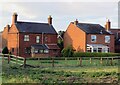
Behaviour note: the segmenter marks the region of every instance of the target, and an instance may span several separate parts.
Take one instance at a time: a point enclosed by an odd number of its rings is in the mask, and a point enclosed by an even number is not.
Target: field
[[[52,65],[52,60],[41,59],[39,60],[28,60],[25,62],[31,66],[26,66],[26,68],[21,67],[20,65],[14,64],[10,62],[10,64],[7,64],[7,60],[4,60],[3,64],[1,65],[3,66],[2,71],[2,82],[7,84],[10,83],[29,83],[28,85],[35,83],[47,84],[51,84],[55,83],[57,85],[57,83],[62,83],[66,84],[79,83],[112,83],[112,85],[116,85],[119,83],[120,83],[118,80],[119,76],[118,67],[118,60],[113,60],[113,64],[111,65],[109,60],[103,60],[101,64],[99,59],[95,59],[91,60],[93,62],[89,62],[91,61],[87,59],[82,60],[82,64],[80,67],[79,62],[80,61],[76,59],[74,60],[62,60],[54,60],[54,68]]]

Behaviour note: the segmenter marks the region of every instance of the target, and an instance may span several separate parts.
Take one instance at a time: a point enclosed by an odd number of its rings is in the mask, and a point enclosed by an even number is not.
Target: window
[[[29,41],[29,35],[24,35],[24,41]]]
[[[98,48],[98,52],[102,52],[102,48]]]
[[[30,47],[26,47],[25,49],[25,53],[26,53],[30,54],[31,52],[31,48]]]
[[[91,42],[96,42],[96,35],[91,35]]]
[[[12,52],[14,52],[14,48],[12,48]]]
[[[87,52],[92,52],[92,49],[91,48],[87,48]]]
[[[44,53],[49,53],[49,50],[45,49],[47,50],[44,50]]]
[[[120,42],[120,38],[118,41]]]
[[[48,41],[48,37],[45,37],[44,40],[46,43]]]
[[[40,53],[43,53],[43,50],[39,50]]]
[[[105,43],[110,43],[110,36],[105,36]]]
[[[36,53],[39,53],[37,48],[36,50],[35,48],[34,53],[38,54]]]
[[[36,43],[39,43],[40,41],[40,36],[36,36]]]
[[[97,48],[93,48],[93,52],[97,52]]]

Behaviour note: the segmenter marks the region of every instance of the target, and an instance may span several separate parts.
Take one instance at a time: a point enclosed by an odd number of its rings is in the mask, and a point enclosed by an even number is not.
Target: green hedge
[[[73,57],[109,57],[116,56],[120,56],[120,53],[95,53],[85,52],[87,53],[83,52],[74,52]]]

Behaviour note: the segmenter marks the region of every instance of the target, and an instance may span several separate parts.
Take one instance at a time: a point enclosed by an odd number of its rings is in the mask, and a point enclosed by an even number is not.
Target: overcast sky
[[[47,19],[49,15],[51,15],[53,19],[53,25],[57,31],[62,30],[66,30],[69,23],[75,21],[77,18],[79,22],[84,23],[95,23],[100,24],[103,26],[105,25],[106,19],[110,19],[112,26],[112,28],[118,28],[118,0],[102,0],[95,2],[95,0],[66,0],[66,1],[61,0],[57,2],[56,2],[53,0],[52,0],[48,2],[48,0],[40,1],[34,0],[34,3],[33,0],[28,2],[28,0],[26,0],[26,2],[23,1],[25,0],[18,1],[20,0],[12,0],[14,1],[7,0],[3,0],[5,1],[0,1],[1,2],[0,7],[0,31],[2,31],[4,27],[8,24],[11,24],[11,18],[13,13],[16,12],[17,12],[18,16],[18,21],[34,22],[38,22],[43,23],[43,22],[47,23]],[[87,2],[88,1],[90,2]]]

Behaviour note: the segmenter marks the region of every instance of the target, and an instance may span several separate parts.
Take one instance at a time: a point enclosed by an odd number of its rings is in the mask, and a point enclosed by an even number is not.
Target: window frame
[[[105,35],[105,44],[106,43],[110,43],[110,41],[110,36],[108,34],[106,37]],[[109,40],[106,40],[107,39],[109,39]],[[108,37],[109,37],[109,38],[108,38]]]
[[[95,35],[91,35],[91,42],[95,42],[97,41],[97,36]],[[94,41],[93,40],[93,38],[95,38]]]
[[[36,36],[36,43],[40,43],[40,36]]]
[[[26,41],[30,41],[29,36],[30,35],[24,35],[24,39],[25,43]]]

